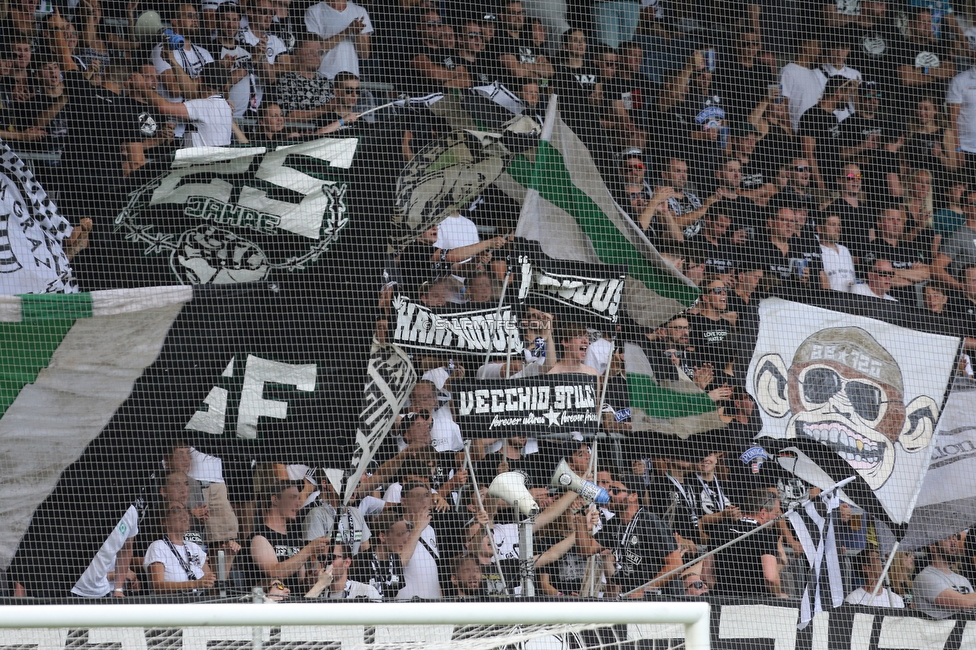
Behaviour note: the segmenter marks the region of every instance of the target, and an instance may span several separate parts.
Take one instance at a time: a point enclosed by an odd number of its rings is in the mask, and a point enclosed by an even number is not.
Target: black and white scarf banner
[[[522,354],[523,342],[518,326],[518,317],[511,305],[503,305],[501,309],[491,308],[440,314],[400,293],[392,299],[389,341],[404,348],[434,351],[451,354],[465,354],[501,356]]]
[[[516,245],[517,255],[513,270],[513,289],[517,289],[517,297],[520,302],[547,311],[568,312],[568,316],[596,319],[609,322],[617,321],[627,270],[627,265],[606,265],[554,259],[547,256],[536,241],[519,240]]]
[[[470,380],[453,384],[452,395],[458,423],[464,437],[481,437],[536,436],[555,433],[566,433],[596,429],[599,421],[595,408],[597,396],[595,376],[573,373],[512,380]]]
[[[72,231],[71,225],[60,213],[23,161],[5,144],[0,141],[0,295],[55,293],[75,293],[78,289],[67,256],[62,247],[64,241]]]
[[[360,415],[360,424],[356,433],[356,441],[359,447],[353,458],[355,470],[346,485],[344,503],[349,503],[361,478],[370,464],[375,453],[382,443],[395,422],[417,380],[417,374],[407,355],[395,345],[374,343],[367,369],[368,379],[364,389],[364,407]]]
[[[788,513],[787,518],[795,532],[796,538],[800,543],[809,566],[808,578],[801,596],[799,627],[806,627],[816,613],[823,611],[825,602],[831,608],[842,606],[845,593],[837,549],[835,530],[835,512],[839,507],[840,501],[834,493],[821,493],[820,498],[824,512],[820,512],[817,504],[811,501],[806,502],[801,508]]]

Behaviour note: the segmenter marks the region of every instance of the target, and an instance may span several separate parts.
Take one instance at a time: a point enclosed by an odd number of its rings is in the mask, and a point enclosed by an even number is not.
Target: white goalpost
[[[700,602],[506,602],[351,603],[308,603],[164,604],[100,605],[89,604],[0,606],[0,646],[29,645],[41,650],[55,650],[71,647],[69,630],[88,631],[81,644],[116,642],[125,650],[146,649],[151,628],[167,628],[184,650],[207,649],[209,641],[235,641],[235,649],[250,641],[252,650],[284,644],[306,648],[369,648],[373,650],[413,648],[456,650],[502,648],[548,650],[597,647],[604,648],[639,639],[678,639],[681,649],[709,650],[709,603]],[[605,630],[617,629],[608,642]]]

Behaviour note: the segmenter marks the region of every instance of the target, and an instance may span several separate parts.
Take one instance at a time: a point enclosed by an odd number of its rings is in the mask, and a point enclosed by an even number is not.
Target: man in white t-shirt
[[[325,0],[309,7],[305,15],[305,23],[308,31],[324,39],[323,48],[326,52],[319,71],[324,76],[332,80],[338,72],[349,72],[360,78],[359,59],[368,59],[370,55],[370,38],[373,28],[367,11],[362,7],[346,0]]]
[[[227,71],[216,63],[204,66],[200,78],[201,97],[174,104],[141,84],[131,84],[130,89],[141,94],[160,113],[193,126],[184,137],[185,144],[191,147],[217,147],[230,145],[233,133],[233,114],[231,106],[220,93],[227,83]]]
[[[404,586],[397,594],[397,600],[409,600],[415,597],[426,599],[437,599],[441,598],[438,568],[438,562],[441,553],[437,546],[436,533],[430,525],[431,509],[431,489],[422,483],[408,483],[403,486],[401,496],[404,518],[408,523],[411,530],[422,528],[411,555],[404,565]]]
[[[815,37],[807,37],[802,41],[797,59],[783,68],[781,75],[782,95],[787,101],[789,114],[792,127],[796,132],[802,114],[818,103],[826,84],[826,78],[823,73],[814,67],[820,59],[821,54],[820,41]]]
[[[883,569],[882,560],[879,550],[870,545],[858,554],[855,561],[859,564],[862,576],[864,580],[864,585],[854,590],[845,598],[845,602],[849,604],[879,607],[905,608],[904,600],[900,596],[889,589],[882,587],[875,598],[873,594],[881,577]]]
[[[913,587],[916,609],[938,619],[947,618],[960,611],[971,611],[976,609],[976,594],[971,583],[964,577],[952,571],[951,565],[959,560],[963,552],[963,542],[960,534],[954,534],[929,546],[930,563],[914,578]]]
[[[954,77],[949,86],[946,99],[950,111],[951,123],[957,134],[960,149],[964,152],[967,166],[971,174],[976,173],[976,65]]]
[[[837,291],[850,292],[856,282],[856,275],[853,259],[848,248],[839,243],[843,228],[840,217],[836,214],[828,213],[818,220],[817,233],[821,250],[821,256],[824,277],[828,284],[822,288]]]

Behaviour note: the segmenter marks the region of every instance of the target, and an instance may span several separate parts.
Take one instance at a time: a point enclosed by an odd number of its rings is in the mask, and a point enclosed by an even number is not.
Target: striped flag
[[[508,175],[524,189],[524,200],[516,235],[540,242],[545,253],[552,258],[582,262],[627,265],[628,273],[622,304],[627,316],[644,328],[656,327],[692,304],[699,294],[698,289],[659,254],[640,229],[614,201],[586,147],[559,117],[557,96],[550,99],[540,143],[532,160],[527,153],[516,156],[506,169]],[[515,187],[514,196],[523,194]],[[502,182],[502,189],[513,190]]]
[[[727,425],[719,416],[718,407],[705,392],[688,379],[671,381],[656,377],[645,352],[640,345],[628,342],[625,346],[625,365],[633,431],[648,431],[673,435],[685,440],[692,435],[723,428]]]
[[[352,306],[335,310],[298,286],[277,283],[190,287],[176,286],[83,293],[0,297],[0,446],[6,467],[0,478],[0,501],[5,505],[0,534],[0,567],[35,595],[64,595],[79,577],[119,518],[158,467],[168,443],[182,437],[202,452],[223,458],[224,463],[278,462],[337,467],[336,462],[348,461],[347,448],[362,410],[368,348],[358,349],[353,338],[342,336],[340,318],[355,317]],[[384,408],[392,379],[386,378],[383,390],[372,391],[369,422],[378,432],[387,429],[403,398],[396,398],[391,408]]]

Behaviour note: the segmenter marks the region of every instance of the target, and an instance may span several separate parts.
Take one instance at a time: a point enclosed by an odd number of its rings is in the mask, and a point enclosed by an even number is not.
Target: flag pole
[[[801,506],[812,501],[808,495],[806,498],[795,503],[775,518],[770,520],[718,547],[698,556],[676,568],[660,576],[656,577],[625,593],[621,594],[618,598],[625,598],[642,591],[657,583],[661,583],[672,576],[698,563],[702,560],[736,544],[762,530],[770,527],[782,520]],[[852,476],[845,479],[835,484],[824,492],[829,492],[839,489],[857,478]]]
[[[883,568],[883,570],[873,590],[871,602],[873,603],[883,588],[883,584],[886,577],[892,564],[895,554],[899,547],[900,543],[897,539],[894,543]]]
[[[500,315],[511,276],[511,270],[507,269],[501,292],[495,314],[495,325],[500,328]],[[492,347],[490,340],[487,346],[484,365],[486,365],[490,362]],[[506,341],[509,333],[505,332]]]
[[[465,462],[467,466],[474,491],[476,502],[480,511],[485,511],[470,455],[470,448],[471,440],[464,441],[464,450]],[[490,521],[486,527],[486,532],[488,536],[503,589],[507,594],[509,592],[500,563],[500,558],[494,538],[493,528]]]

